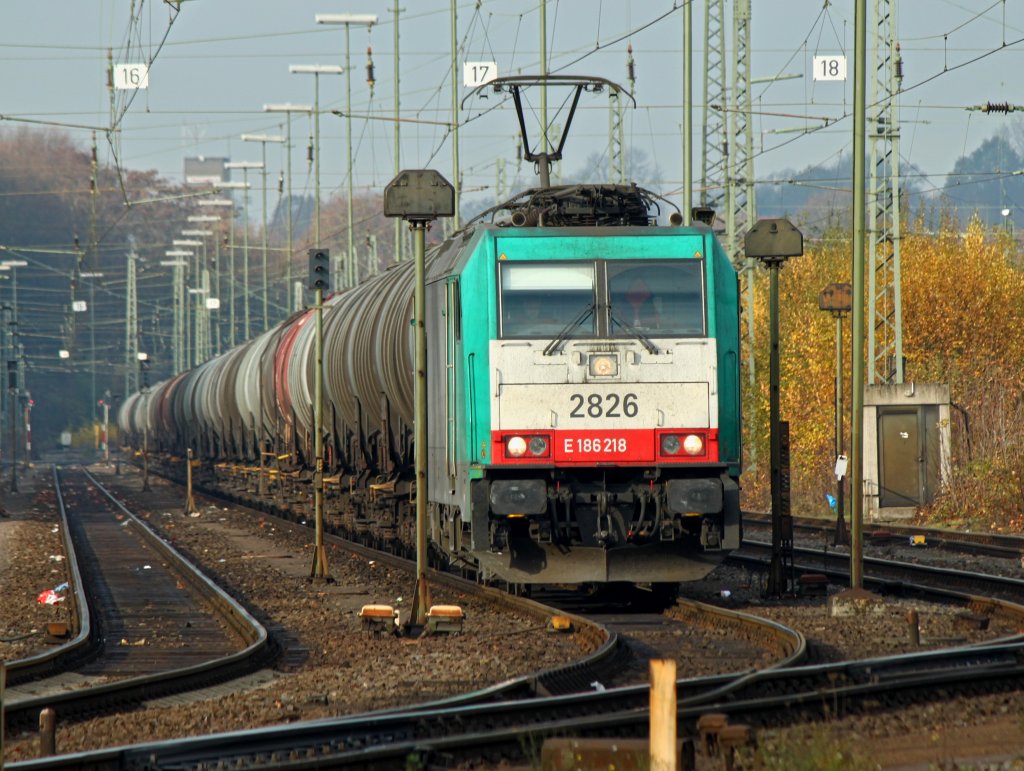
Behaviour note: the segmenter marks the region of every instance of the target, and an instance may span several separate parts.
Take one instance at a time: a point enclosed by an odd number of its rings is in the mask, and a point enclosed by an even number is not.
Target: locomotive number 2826
[[[639,409],[636,394],[632,393],[621,395],[616,393],[604,394],[591,393],[586,395],[574,392],[570,397],[573,406],[570,414],[570,418],[612,418],[623,417],[632,418],[637,416]]]

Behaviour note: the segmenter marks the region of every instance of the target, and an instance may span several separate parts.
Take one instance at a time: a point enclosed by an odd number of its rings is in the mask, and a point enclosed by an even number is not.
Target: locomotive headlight
[[[660,440],[661,452],[665,455],[675,455],[680,451],[681,445],[679,436],[672,434],[663,434]]]
[[[613,354],[591,354],[589,357],[589,375],[597,377],[611,377],[618,375],[618,367],[617,356]]]
[[[505,438],[505,456],[511,458],[535,457],[533,458],[547,457],[550,453],[550,441],[548,436],[542,435],[516,435]]]
[[[527,442],[522,436],[514,436],[506,439],[506,451],[509,456],[514,457],[521,457],[527,452]]]
[[[660,454],[664,456],[674,456],[682,454],[690,457],[705,456],[707,452],[706,437],[701,433],[683,434],[666,433],[660,435]]]
[[[697,434],[690,434],[684,438],[682,446],[685,453],[691,456],[703,455],[705,450],[705,445],[703,437]]]

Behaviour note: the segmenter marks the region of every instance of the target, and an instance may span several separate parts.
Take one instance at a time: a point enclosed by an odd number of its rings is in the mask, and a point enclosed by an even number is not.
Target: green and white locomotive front
[[[471,551],[485,572],[515,583],[674,582],[701,578],[718,563],[725,550],[739,546],[740,529],[738,476],[740,463],[738,300],[735,272],[708,228],[577,228],[481,229],[462,270],[461,355],[453,358],[463,364],[468,485],[463,499],[471,514]],[[489,318],[485,333],[469,319]]]

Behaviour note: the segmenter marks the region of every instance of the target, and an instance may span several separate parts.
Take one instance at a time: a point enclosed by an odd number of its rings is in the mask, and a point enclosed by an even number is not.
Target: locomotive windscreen
[[[706,335],[703,260],[636,260],[610,261],[600,260],[593,262],[540,263],[507,261],[500,264],[500,337],[530,337],[563,335],[568,338],[646,335],[658,337],[690,337]]]
[[[609,305],[612,333],[617,334],[624,329],[641,331],[651,336],[702,336],[705,329],[705,317],[703,297],[703,261],[676,261],[675,262],[609,263],[607,268]]]
[[[570,337],[593,336],[595,332],[595,319],[593,313],[576,324],[572,323],[583,311],[594,304],[594,265],[590,263],[539,264],[531,262],[513,263],[501,263],[501,299],[502,337],[531,336],[555,336],[571,325]]]

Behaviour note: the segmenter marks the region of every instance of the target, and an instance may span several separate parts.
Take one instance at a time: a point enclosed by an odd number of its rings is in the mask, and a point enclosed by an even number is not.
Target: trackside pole
[[[428,223],[439,217],[452,216],[455,212],[455,200],[454,189],[444,177],[434,170],[401,171],[384,189],[384,215],[390,217],[401,217],[409,222],[414,234],[415,256],[414,322],[415,326],[415,400],[414,423],[417,569],[416,587],[410,624],[422,629],[426,623],[430,600],[426,576],[427,566],[427,359],[425,280],[425,232]]]
[[[2,769],[4,764],[4,728],[6,720],[4,709],[4,700],[6,681],[6,665],[4,661],[0,661],[0,769]]]
[[[844,447],[844,425],[843,388],[844,384],[843,365],[843,314],[852,312],[852,283],[831,283],[824,288],[819,295],[819,309],[832,313],[836,326],[835,408],[835,432],[836,458],[835,473],[837,480],[837,517],[833,545],[850,545],[850,539],[844,521],[845,502],[844,498],[845,478],[848,462]]]
[[[770,283],[770,438],[772,521],[772,556],[768,576],[767,595],[781,597],[787,590],[784,567],[787,555],[791,565],[792,547],[789,484],[788,449],[784,454],[784,445],[788,446],[788,423],[784,426],[780,418],[780,392],[781,384],[779,318],[779,271],[788,258],[803,255],[803,235],[787,219],[760,219],[744,237],[745,257],[758,259],[769,269]]]
[[[414,239],[415,281],[414,303],[415,323],[415,417],[414,421],[416,518],[416,571],[417,577],[412,614],[417,626],[426,624],[426,615],[431,603],[429,589],[426,579],[427,563],[427,408],[425,302],[425,237],[426,221],[411,221]]]
[[[149,483],[148,450],[148,412],[143,423],[142,473],[142,492],[149,492],[151,489]],[[138,363],[141,386],[141,393],[145,395],[148,400],[149,388],[148,378],[149,358],[147,353],[141,351],[136,354]]]
[[[330,581],[324,537],[324,516],[323,511],[324,489],[323,406],[323,293],[325,288],[329,288],[329,273],[330,257],[329,250],[317,247],[309,251],[310,287],[315,293],[315,369],[314,392],[314,439],[315,471],[313,481],[315,536],[314,550],[310,579],[317,581]]]
[[[652,659],[649,663],[651,684],[650,697],[650,724],[649,728],[650,764],[651,771],[674,771],[677,767],[676,749],[677,745],[677,712],[676,661],[671,659]]]
[[[149,482],[148,449],[148,416],[144,425],[143,458],[142,492],[149,492],[151,489]]]
[[[56,711],[52,708],[43,708],[39,715],[39,757],[49,757],[56,754]]]
[[[192,476],[192,467],[193,451],[190,447],[187,451],[187,457],[186,466],[187,470],[186,477],[186,499],[184,509],[184,514],[191,514],[195,512],[196,508],[193,495]]]

